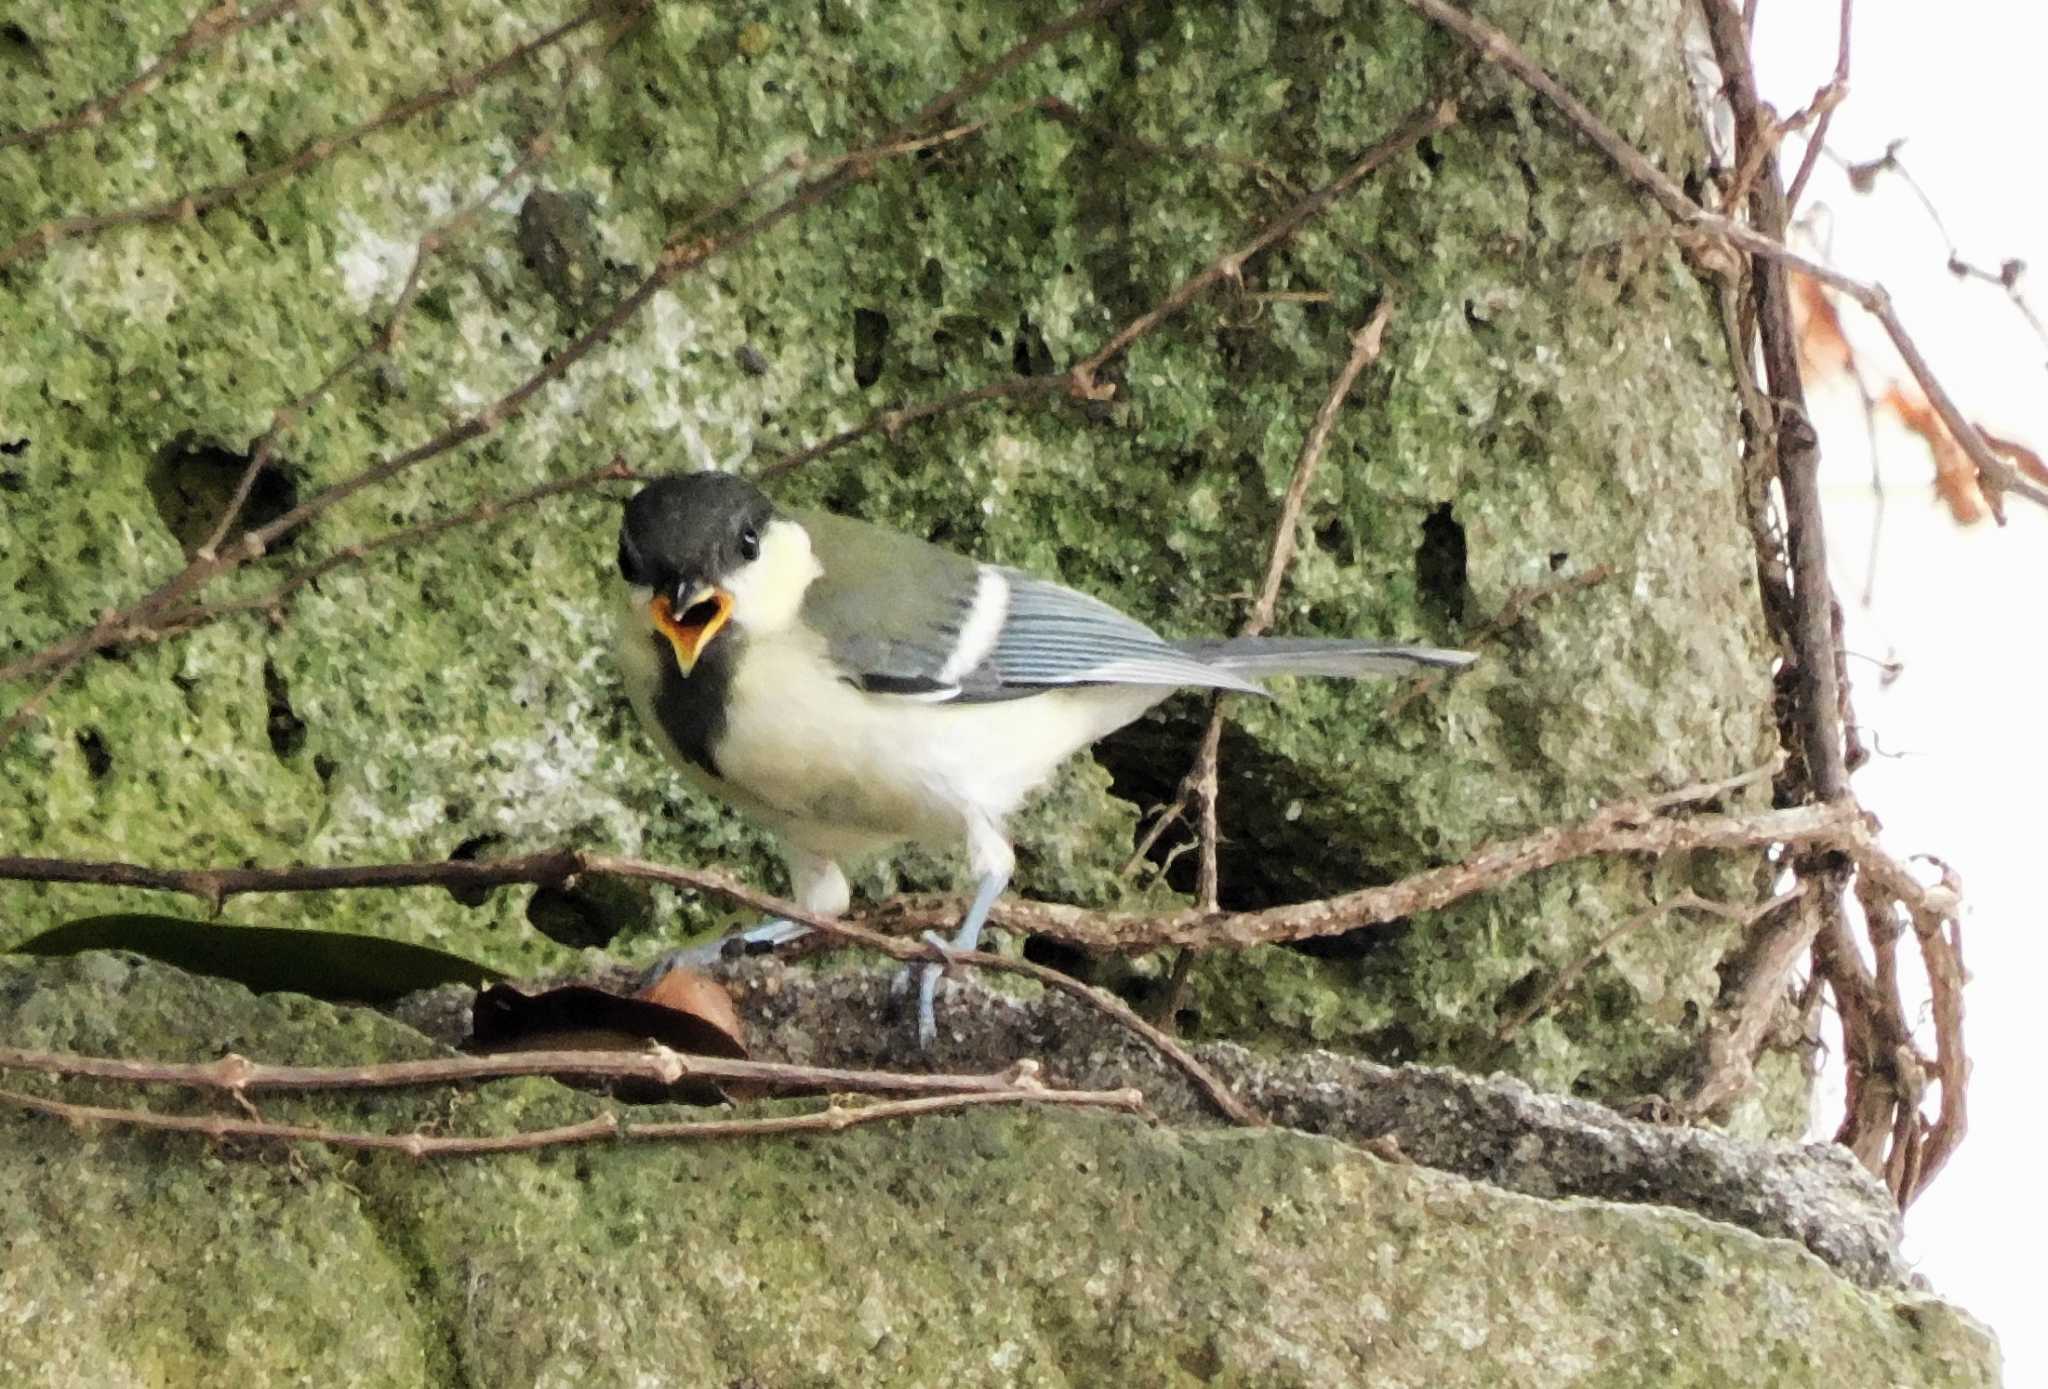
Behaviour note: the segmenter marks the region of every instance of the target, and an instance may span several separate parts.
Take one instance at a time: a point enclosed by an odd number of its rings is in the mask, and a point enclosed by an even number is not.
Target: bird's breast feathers
[[[827,852],[820,839],[833,829],[857,832],[882,843],[903,838],[948,842],[958,837],[971,812],[1001,819],[1074,752],[1136,716],[1167,692],[1131,686],[1052,690],[1023,699],[989,703],[941,703],[865,691],[845,681],[816,636],[795,628],[775,638],[752,640],[735,673],[723,728],[713,747],[719,776],[776,811],[780,829],[797,843]]]

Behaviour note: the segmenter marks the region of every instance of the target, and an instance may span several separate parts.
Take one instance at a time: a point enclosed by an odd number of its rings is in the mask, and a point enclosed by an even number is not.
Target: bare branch
[[[1847,96],[1850,73],[1851,42],[1853,22],[1853,0],[1841,0],[1837,64],[1830,82],[1818,90],[1807,111],[1820,111],[1819,120],[1807,142],[1804,155],[1785,197],[1788,212],[1795,211],[1825,144],[1834,111]]]
[[[216,1141],[232,1139],[312,1143],[342,1149],[398,1152],[417,1158],[472,1156],[552,1148],[608,1139],[662,1142],[753,1138],[807,1132],[835,1133],[855,1127],[989,1105],[1043,1104],[1117,1109],[1137,1114],[1144,1102],[1138,1090],[1073,1091],[1020,1087],[1012,1090],[933,1096],[855,1106],[832,1105],[806,1114],[745,1119],[628,1123],[613,1110],[581,1123],[509,1134],[472,1137],[369,1133],[217,1115],[168,1115],[146,1110],[74,1104],[0,1089],[0,1102],[83,1126],[102,1123],[149,1130],[194,1133]]]
[[[1866,283],[1790,250],[1784,243],[1738,221],[1702,208],[1634,146],[1618,135],[1498,29],[1442,0],[1403,0],[1408,5],[1465,41],[1483,58],[1502,67],[1555,105],[1582,135],[1652,196],[1679,224],[1726,241],[1741,250],[1813,276],[1851,298],[1881,323],[1929,400],[1989,485],[2048,507],[2048,488],[2030,482],[1988,448],[1978,431],[1960,413],[1898,319],[1882,286]],[[1720,0],[1707,0],[1709,12],[1721,8]]]
[[[1481,846],[1459,863],[1420,872],[1394,883],[1309,902],[1243,912],[1114,913],[1019,899],[1001,900],[990,914],[993,925],[1052,937],[1084,949],[1140,951],[1178,944],[1239,948],[1336,934],[1438,908],[1570,860],[1594,855],[1685,852],[1784,845],[1834,847],[1861,861],[1881,854],[1857,807],[1847,801],[1745,813],[1666,818],[1667,810],[1723,795],[1748,778],[1692,786],[1665,796],[1616,802],[1577,823]],[[182,893],[212,905],[246,894],[419,887],[486,888],[522,883],[556,887],[583,873],[644,880],[707,893],[909,961],[971,962],[1045,978],[1035,967],[978,952],[944,952],[923,941],[899,939],[958,918],[959,904],[949,898],[895,898],[850,921],[822,917],[748,886],[723,869],[677,867],[624,857],[560,850],[506,859],[437,861],[403,864],[255,868],[161,869],[126,863],[0,856],[0,880],[80,883]]]
[[[0,1048],[0,1070],[105,1080],[134,1085],[163,1084],[246,1093],[394,1089],[465,1083],[524,1076],[568,1076],[644,1080],[671,1087],[684,1080],[745,1083],[787,1093],[852,1093],[926,1095],[1001,1092],[1040,1087],[1038,1062],[1026,1060],[995,1073],[955,1075],[834,1068],[687,1054],[651,1042],[645,1051],[591,1050],[542,1050],[371,1063],[354,1066],[305,1066],[266,1064],[233,1053],[206,1063],[179,1063]]]
[[[161,201],[100,213],[59,218],[44,223],[0,249],[0,268],[29,256],[41,254],[65,240],[122,226],[173,221],[188,221],[330,159],[376,133],[468,96],[615,9],[619,0],[595,0],[587,9],[507,51],[496,59],[462,73],[440,87],[399,101],[371,118],[334,135],[309,142],[288,159],[237,180],[188,192]]]
[[[290,572],[268,591],[242,598],[170,611],[152,620],[145,633],[132,633],[139,640],[157,640],[181,634],[208,623],[238,614],[262,613],[274,622],[283,620],[285,608],[303,588],[337,571],[359,563],[381,551],[411,545],[463,527],[491,523],[540,502],[587,489],[605,481],[630,480],[638,475],[617,456],[607,466],[570,478],[549,482],[506,497],[489,499],[463,511],[398,529],[348,546],[315,563]]]
[[[0,133],[0,150],[17,145],[37,145],[64,133],[100,127],[125,105],[154,89],[174,67],[189,57],[219,45],[238,34],[318,5],[321,0],[277,0],[273,3],[241,14],[235,4],[211,4],[197,13],[180,37],[132,80],[111,92],[85,103],[69,115],[39,126]]]
[[[745,245],[784,222],[869,177],[880,163],[965,137],[981,129],[980,122],[961,125],[934,135],[919,135],[923,127],[978,92],[1047,44],[1119,7],[1126,0],[1099,0],[1048,24],[926,105],[912,121],[878,144],[805,167],[814,175],[782,202],[721,237],[695,237],[698,218],[668,237],[655,268],[594,326],[547,359],[528,378],[470,418],[456,422],[423,443],[385,459],[309,499],[215,553],[198,555],[181,573],[122,610],[106,614],[90,628],[0,668],[0,683],[51,670],[69,671],[83,655],[121,644],[164,608],[269,551],[279,540],[349,497],[491,433],[520,413],[535,395],[561,377],[599,345],[607,341],[651,299],[680,276]],[[552,40],[611,7],[611,0],[600,0],[588,12],[532,44]],[[644,5],[634,4],[632,15],[644,13]]]
[[[1329,184],[1306,197],[1271,222],[1249,242],[1213,262],[1207,269],[1186,281],[1151,310],[1132,321],[1099,350],[1070,369],[1076,391],[1093,399],[1098,391],[1093,378],[1096,371],[1219,281],[1239,281],[1245,262],[1294,233],[1389,160],[1456,123],[1460,115],[1456,103],[1447,98],[1424,105]]]
[[[1301,198],[1242,245],[1223,253],[1065,372],[1047,376],[1020,376],[967,389],[916,405],[875,411],[866,421],[785,456],[760,472],[763,480],[773,480],[830,453],[877,434],[890,437],[911,424],[978,403],[1066,394],[1082,400],[1105,399],[1114,392],[1094,379],[1104,365],[1187,308],[1215,284],[1240,279],[1247,261],[1299,230],[1388,160],[1457,121],[1455,104],[1436,100],[1410,113],[1389,137],[1377,143],[1332,183]]]
[[[1340,411],[1359,374],[1379,357],[1384,330],[1391,314],[1391,300],[1384,300],[1351,338],[1351,350],[1304,437],[1273,534],[1264,578],[1250,613],[1239,631],[1242,637],[1258,636],[1272,624],[1280,588],[1296,547],[1300,512]],[[1202,911],[1218,912],[1220,891],[1218,798],[1220,789],[1220,744],[1224,721],[1222,693],[1211,695],[1209,719],[1187,787],[1198,807],[1200,852],[1197,900]]]

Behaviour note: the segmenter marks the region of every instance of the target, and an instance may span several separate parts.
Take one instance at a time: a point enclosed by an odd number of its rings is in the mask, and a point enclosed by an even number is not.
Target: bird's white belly
[[[722,779],[760,805],[747,807],[800,847],[830,857],[865,852],[905,838],[956,843],[973,812],[999,822],[1074,752],[1133,719],[1172,691],[1150,686],[1089,686],[990,703],[934,703],[903,696],[868,693],[837,679],[819,679],[822,655],[798,635],[754,642],[733,681],[725,727],[713,750]]]

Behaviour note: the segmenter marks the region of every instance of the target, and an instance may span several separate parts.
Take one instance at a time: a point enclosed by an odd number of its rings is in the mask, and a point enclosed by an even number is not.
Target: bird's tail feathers
[[[1477,659],[1474,653],[1416,645],[1349,639],[1251,637],[1245,638],[1188,640],[1173,643],[1176,649],[1208,667],[1251,678],[1281,675],[1303,675],[1348,678],[1407,674],[1430,669],[1460,669]]]

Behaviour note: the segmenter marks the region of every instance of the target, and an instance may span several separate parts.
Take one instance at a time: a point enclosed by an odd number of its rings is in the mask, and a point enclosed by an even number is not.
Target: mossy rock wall
[[[1225,900],[1257,905],[1383,881],[1624,795],[1756,767],[1771,751],[1768,662],[1741,502],[1731,392],[1715,305],[1658,218],[1559,119],[1391,0],[1303,5],[1134,5],[1045,46],[958,111],[983,131],[902,159],[686,275],[489,436],[353,497],[208,598],[258,593],[294,564],[620,456],[638,469],[759,468],[886,408],[1071,363],[1436,97],[1458,95],[1463,121],[1408,153],[1105,369],[1113,397],[975,406],[862,443],[800,469],[778,488],[1091,589],[1177,634],[1230,630],[1243,618],[1306,426],[1374,303],[1393,304],[1383,358],[1360,380],[1310,492],[1278,628],[1482,644],[1477,668],[1397,707],[1387,686],[1283,682],[1276,701],[1235,706],[1224,758]],[[559,92],[605,16],[463,94],[201,215],[64,236],[0,269],[0,664],[75,630],[173,573],[219,469],[372,336],[392,307],[420,236],[499,179],[543,128],[555,145],[534,176],[553,196],[522,223],[517,182],[431,257],[399,343],[321,393],[281,436],[278,507],[421,442],[512,389],[654,267],[665,237],[763,174],[869,144],[1045,20],[1043,6],[828,3],[756,10],[665,2]],[[631,723],[607,651],[617,486],[368,558],[303,590],[279,625],[248,615],[88,659],[0,755],[0,841],[17,850],[182,865],[410,860],[568,844],[781,873],[758,833],[682,789]],[[1500,1016],[1656,894],[1755,895],[1761,862],[1729,854],[1679,863],[1585,862],[1333,949],[1211,957],[1195,975],[1193,1031],[1516,1070],[1544,1085],[1605,1097],[1656,1089],[1697,1036],[1736,928],[1706,921],[1630,934],[1556,1012],[1496,1045]],[[232,36],[96,127],[0,151],[0,245],[54,220],[164,199],[247,176],[489,61],[578,13],[545,0],[428,4],[336,0]],[[1170,794],[1191,759],[1203,707],[1185,698],[1080,761],[1020,824],[1020,890],[1067,901],[1138,906],[1179,888],[1119,877],[1143,810]],[[1676,177],[1703,159],[1679,46],[1682,0],[1568,7],[1508,0],[1483,7]],[[185,28],[192,6],[158,3],[20,9],[0,37],[0,109],[33,126],[125,82]],[[235,901],[228,921],[307,922],[437,943],[526,974],[569,958],[529,924],[531,892],[506,889],[471,907],[437,891]],[[0,885],[0,945],[80,915],[163,905],[107,890]],[[643,957],[721,915],[705,904],[628,894],[616,950]],[[1796,1129],[1804,1084],[1788,1066],[1739,1121]],[[951,881],[953,861],[916,856],[862,875],[863,892]],[[1602,568],[1612,573],[1489,629],[1517,595]],[[706,234],[766,210],[796,186],[786,174]]]

